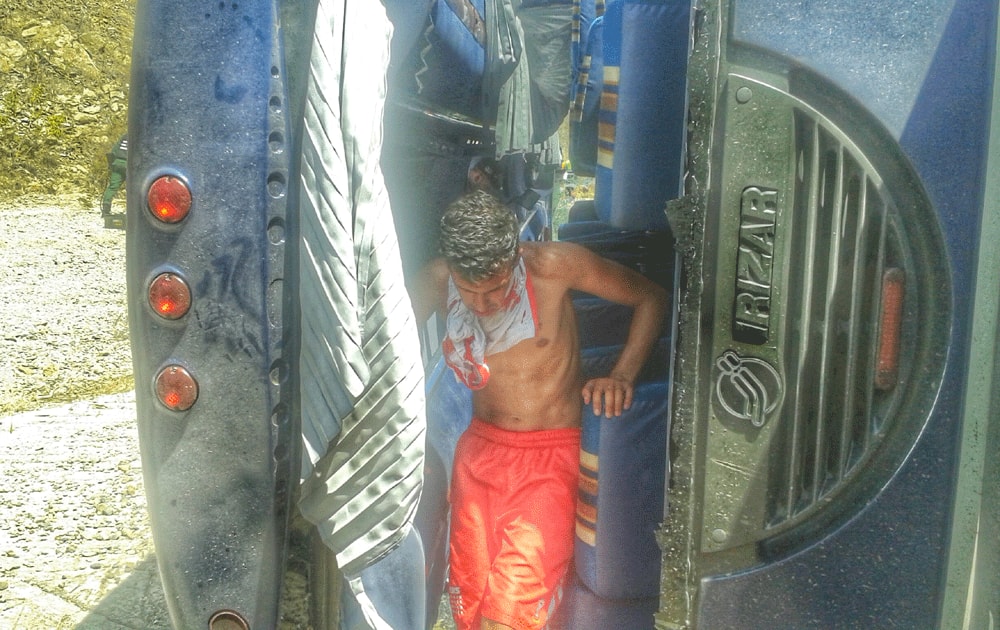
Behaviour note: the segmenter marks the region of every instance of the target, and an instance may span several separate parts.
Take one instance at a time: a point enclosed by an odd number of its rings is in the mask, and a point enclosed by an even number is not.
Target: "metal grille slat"
[[[905,454],[934,395],[934,374],[947,339],[927,336],[931,321],[945,322],[949,303],[947,267],[940,262],[941,240],[928,198],[894,139],[833,87],[801,67],[769,77],[761,69],[727,73],[726,99],[718,119],[724,126],[718,183],[709,202],[712,251],[703,276],[715,287],[704,302],[712,316],[711,337],[705,347],[706,401],[710,414],[704,438],[704,550],[735,553],[717,556],[729,571],[750,554],[791,552],[841,522],[851,508],[870,499]],[[905,291],[893,287],[893,309],[902,309],[902,319],[886,339],[903,338],[902,348],[885,351],[881,331],[884,269],[905,280]],[[876,382],[876,373],[898,372],[896,380]]]
[[[845,469],[841,464],[846,447],[843,428],[846,423],[853,390],[853,383],[851,365],[855,347],[854,340],[849,329],[854,314],[853,281],[857,262],[854,247],[862,205],[860,196],[865,176],[852,156],[845,152],[843,160],[844,168],[842,176],[841,209],[837,242],[836,283],[830,306],[831,336],[829,342],[832,351],[829,390],[833,393],[829,399],[830,421],[828,428],[830,445],[825,458],[827,484],[824,490],[828,490],[844,477]]]
[[[887,209],[872,175],[835,133],[818,123],[809,112],[795,111],[797,185],[792,202],[796,213],[790,234],[789,304],[793,322],[787,343],[791,361],[788,397],[778,441],[787,447],[788,458],[772,480],[771,496],[781,497],[772,507],[769,521],[772,526],[806,513],[845,479],[872,448],[877,431],[872,412],[874,403],[870,388],[876,332],[871,323],[879,302],[878,287],[885,251],[885,217]]]
[[[809,375],[804,372],[808,364],[806,357],[809,348],[808,337],[811,325],[808,305],[812,288],[811,280],[805,265],[794,266],[790,279],[789,302],[801,306],[797,317],[793,316],[793,326],[797,331],[789,341],[789,355],[795,357],[795,370],[791,372],[789,402],[783,424],[789,434],[787,450],[789,457],[786,481],[786,498],[783,513],[774,515],[774,521],[784,521],[794,515],[802,488],[802,472],[807,465],[804,445],[809,437],[803,435],[808,398],[803,393],[804,383],[809,383]],[[793,247],[804,247],[804,253],[799,256],[792,254],[792,260],[809,260],[814,246],[814,241],[817,200],[816,195],[820,187],[819,128],[813,121],[799,117],[797,121],[797,132],[804,140],[799,146],[803,171],[798,179],[799,184],[794,192],[794,208],[805,216],[798,216],[793,220],[792,239]]]
[[[838,234],[844,212],[844,186],[846,163],[843,146],[831,139],[831,149],[827,155],[832,159],[828,171],[835,173],[833,180],[828,185],[823,226],[826,231],[816,239],[825,244],[826,277],[816,279],[824,290],[817,293],[816,308],[822,315],[819,326],[821,350],[816,409],[815,444],[816,455],[813,464],[811,498],[813,502],[819,499],[827,482],[828,454],[833,445],[830,439],[831,399],[834,388],[830,380],[836,365],[835,326],[833,311],[837,302],[839,275],[840,240]]]
[[[869,186],[866,206],[871,209],[871,229],[866,231],[869,235],[867,239],[866,255],[871,263],[865,277],[866,285],[857,293],[867,300],[865,311],[869,313],[877,312],[880,299],[880,281],[886,246],[886,208],[883,200],[873,186]],[[864,394],[864,398],[856,416],[855,437],[852,443],[856,450],[851,459],[854,465],[860,462],[866,452],[872,447],[874,432],[874,389],[862,382],[857,389]],[[855,324],[861,327],[860,333],[864,341],[860,346],[865,350],[864,361],[857,371],[859,379],[874,374],[875,354],[877,332],[870,321],[859,321]]]
[[[868,266],[865,258],[866,226],[869,220],[867,197],[869,180],[863,173],[859,175],[854,196],[857,206],[856,219],[850,223],[853,233],[849,236],[845,229],[844,240],[851,243],[850,258],[850,279],[848,315],[844,324],[847,341],[845,360],[848,366],[858,364],[862,350],[865,346],[862,339],[866,327],[857,325],[862,320],[865,279],[865,271]],[[838,478],[844,477],[852,464],[851,455],[853,443],[853,427],[858,416],[856,407],[861,373],[857,371],[845,370],[843,391],[844,397],[840,422],[840,447],[836,464]]]

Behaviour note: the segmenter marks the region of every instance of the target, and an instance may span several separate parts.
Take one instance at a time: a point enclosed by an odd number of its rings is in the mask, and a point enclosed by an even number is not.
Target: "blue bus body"
[[[384,0],[394,39],[387,83],[382,161],[405,274],[411,277],[436,251],[437,220],[443,207],[462,192],[471,159],[497,154],[524,206],[524,237],[572,239],[640,271],[671,290],[674,305],[629,416],[614,425],[585,415],[575,562],[554,628],[990,628],[1000,612],[1000,417],[1000,138],[992,124],[1000,102],[997,80],[997,3],[971,0],[908,2],[713,0],[536,0],[510,4],[521,36],[516,63],[495,54],[502,3],[491,0]],[[303,104],[316,0],[220,2],[138,0],[130,93],[127,246],[128,299],[144,474],[159,567],[176,628],[275,628],[293,531],[300,458],[297,268],[299,171]],[[469,418],[469,396],[440,365],[430,341],[427,359],[427,439],[423,494],[415,525],[423,546],[427,628],[434,624],[446,577],[447,488],[454,444]],[[585,370],[602,371],[622,341],[630,313],[581,295],[576,301]],[[594,180],[594,200],[576,201],[564,225],[551,224],[564,160]],[[156,289],[185,286],[189,300],[179,317],[158,312]],[[326,575],[316,578],[312,598],[330,598]],[[567,118],[570,144],[560,146],[556,129]],[[528,67],[524,83],[510,83],[520,64]],[[530,101],[528,115],[511,103]]]

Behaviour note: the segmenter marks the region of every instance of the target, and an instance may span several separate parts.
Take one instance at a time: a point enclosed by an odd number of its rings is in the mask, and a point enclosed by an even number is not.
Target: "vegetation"
[[[127,126],[127,99],[135,0],[84,0],[74,3],[49,2],[42,0],[5,0],[0,7],[0,85],[0,199],[7,201],[28,195],[75,194],[85,207],[92,208],[107,181],[106,152]]]

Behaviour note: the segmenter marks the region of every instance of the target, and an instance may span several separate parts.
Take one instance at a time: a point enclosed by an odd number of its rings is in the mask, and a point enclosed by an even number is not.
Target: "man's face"
[[[470,170],[468,174],[468,184],[471,189],[480,190],[492,193],[498,193],[498,189],[494,174],[489,169],[485,169],[481,166],[477,166]]]
[[[479,318],[495,314],[506,307],[507,301],[506,299],[510,291],[513,274],[513,265],[483,280],[476,282],[469,281],[453,271],[452,278],[463,302],[470,311]]]

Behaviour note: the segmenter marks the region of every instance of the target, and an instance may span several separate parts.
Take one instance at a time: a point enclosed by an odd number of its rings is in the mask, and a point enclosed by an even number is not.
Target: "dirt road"
[[[105,229],[98,213],[81,210],[77,201],[53,198],[20,205],[0,204],[0,282],[9,298],[0,300],[0,548],[0,627],[4,630],[169,630],[170,622],[157,571],[143,487],[134,399],[132,390],[131,363],[126,312],[124,231]],[[280,630],[308,630],[306,578],[300,564],[288,563]],[[435,630],[452,627],[446,618]]]
[[[0,420],[0,519],[0,627],[16,630],[77,628],[99,630],[170,628],[166,608],[156,571],[143,491],[135,419],[134,395],[130,392],[13,415]]]

